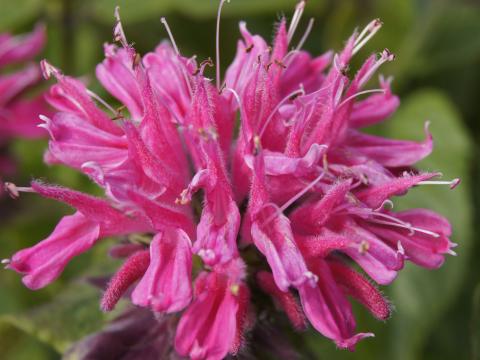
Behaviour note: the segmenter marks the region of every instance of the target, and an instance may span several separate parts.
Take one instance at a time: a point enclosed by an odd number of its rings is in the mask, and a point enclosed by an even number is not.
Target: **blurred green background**
[[[394,62],[383,67],[380,72],[394,76],[393,90],[401,96],[402,104],[394,119],[374,130],[392,137],[421,140],[424,120],[430,120],[436,146],[433,155],[421,164],[422,169],[443,171],[445,178],[462,177],[462,185],[455,190],[420,187],[398,202],[398,208],[415,206],[432,208],[450,218],[454,227],[453,240],[459,244],[457,257],[449,257],[441,270],[429,271],[408,265],[392,286],[382,289],[397,308],[387,323],[375,322],[361,307],[355,307],[359,331],[375,331],[376,338],[363,341],[354,353],[336,350],[331,342],[310,331],[296,338],[308,359],[480,359],[480,238],[474,225],[480,223],[480,155],[479,151],[480,127],[480,1],[416,0],[310,0],[299,33],[305,28],[309,17],[315,17],[316,22],[305,48],[316,54],[331,48],[339,50],[355,27],[364,25],[374,18],[383,19],[384,27],[356,58],[357,62],[371,53],[387,47],[398,56]],[[112,39],[113,13],[115,5],[120,5],[123,23],[128,38],[140,53],[150,51],[166,34],[158,19],[166,15],[182,54],[189,56],[195,54],[201,59],[214,55],[215,20],[217,0],[0,0],[0,31],[27,32],[39,20],[48,26],[48,44],[42,56],[69,74],[86,77],[95,91],[104,95],[94,79],[94,66],[103,59],[102,43]],[[112,315],[106,316],[98,310],[99,292],[77,278],[100,273],[117,265],[113,260],[106,260],[106,243],[93,251],[74,260],[60,280],[43,290],[32,292],[22,286],[18,275],[4,270],[0,275],[0,359],[56,359],[75,341],[101,327]],[[3,197],[0,201],[0,258],[7,258],[16,250],[35,243],[50,232],[61,215],[71,211],[57,203],[26,194],[16,201]],[[272,25],[283,13],[290,17],[296,0],[233,0],[224,7],[221,38],[223,70],[233,56],[238,36],[238,20],[246,19],[250,30],[271,40],[273,34]],[[36,177],[91,192],[98,192],[85,177],[63,167],[47,167],[41,162],[46,141],[27,141],[19,139],[12,144],[11,153],[18,160],[19,170],[15,182],[23,184]]]

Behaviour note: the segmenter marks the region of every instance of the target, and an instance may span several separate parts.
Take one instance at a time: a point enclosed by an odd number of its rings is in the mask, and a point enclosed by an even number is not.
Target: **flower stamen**
[[[174,38],[170,28],[167,21],[165,17],[161,17],[160,21],[164,26],[166,30],[169,37],[171,43],[177,55],[180,55],[180,53]]]
[[[294,51],[300,51],[307,39],[310,34],[314,24],[314,18],[311,18],[303,35],[296,47]]]
[[[326,175],[323,171],[318,177],[311,182],[303,189],[286,202],[279,208],[279,212],[283,212],[285,210],[296,201],[309,191]]]
[[[424,229],[412,226],[410,223],[406,223],[398,224],[400,223],[386,221],[375,219],[369,219],[369,222],[370,221],[377,224],[403,228],[410,231],[410,235],[414,235],[414,232],[418,232],[437,238],[441,236],[437,233]]]
[[[6,193],[8,193],[11,198],[15,199],[19,198],[20,194],[20,192],[29,192],[31,193],[36,192],[30,187],[18,187],[13,183],[9,182],[5,182],[4,185],[4,189]]]
[[[381,65],[387,62],[393,61],[395,58],[395,54],[391,53],[388,49],[384,49],[381,54],[380,57],[376,62],[369,70],[367,73],[366,72],[360,80],[359,78],[358,85],[360,87],[362,87],[378,69]]]
[[[306,5],[306,1],[305,0],[301,0],[301,1],[297,3],[289,28],[287,34],[288,43],[290,43],[298,26],[300,20],[304,11],[305,5]]]
[[[220,22],[222,9],[225,2],[230,2],[230,0],[221,0],[219,4],[217,15],[216,30],[216,79],[217,89],[220,90],[221,86],[221,78],[220,57]]]
[[[127,48],[129,47],[122,24],[121,23],[120,12],[120,8],[121,7],[117,6],[115,8],[114,15],[116,22],[114,29],[114,40],[118,42],[120,42],[123,47]]]
[[[387,91],[384,89],[369,89],[371,90],[366,90],[358,92],[351,96],[343,100],[338,106],[339,109],[341,107],[351,100],[362,95],[368,94],[371,93],[384,93]]]
[[[302,86],[298,89],[285,96],[277,105],[270,114],[264,124],[259,134],[260,139],[266,130],[268,128],[267,127],[274,116],[280,108],[283,105],[288,101],[292,99],[292,97],[294,98],[301,95],[305,95],[305,91]]]
[[[39,114],[39,119],[43,121],[45,123],[39,124],[38,123],[37,127],[45,129],[49,134],[52,140],[55,140],[55,137],[53,133],[50,128],[50,125],[52,120],[46,116],[41,114],[40,116]]]
[[[416,184],[419,185],[449,185],[450,189],[454,189],[455,188],[460,184],[461,180],[460,178],[455,178],[455,179],[448,181],[432,181],[434,180],[426,181],[422,181]]]
[[[354,44],[354,48],[352,52],[352,55],[354,55],[373,37],[378,31],[382,26],[383,24],[380,19],[375,19],[368,24],[357,37]]]
[[[98,101],[100,103],[111,112],[112,112],[113,115],[118,116],[120,113],[121,115],[121,108],[119,108],[120,111],[114,109],[103,99],[97,94],[92,91],[88,89],[86,89],[87,94],[91,97]]]

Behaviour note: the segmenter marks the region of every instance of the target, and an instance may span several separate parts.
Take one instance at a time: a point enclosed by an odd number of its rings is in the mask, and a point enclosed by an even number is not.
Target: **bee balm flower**
[[[36,138],[43,136],[44,132],[37,127],[38,114],[49,111],[42,95],[30,98],[25,97],[25,93],[40,81],[41,77],[40,68],[35,64],[27,64],[15,72],[8,72],[9,66],[22,64],[33,59],[42,49],[45,43],[45,26],[39,25],[29,34],[14,36],[6,33],[0,34],[0,68],[3,72],[0,76],[0,143],[2,147],[8,145],[8,141],[13,137]],[[10,173],[14,168],[10,158],[2,156],[0,160],[0,170],[3,175]]]
[[[364,134],[360,128],[386,120],[400,104],[390,88],[391,79],[380,78],[380,89],[363,89],[382,64],[395,58],[387,49],[368,58],[351,80],[348,74],[348,62],[381,27],[381,21],[374,20],[360,33],[354,32],[340,53],[328,52],[315,58],[301,48],[307,33],[293,50],[291,43],[306,2],[300,0],[289,26],[281,19],[272,47],[241,23],[237,53],[222,82],[220,69],[219,26],[221,0],[217,25],[216,86],[205,75],[205,69],[213,63],[182,56],[164,19],[172,44],[163,43],[142,58],[127,41],[117,12],[115,39],[120,45],[105,45],[106,60],[96,68],[99,81],[129,111],[115,110],[83,84],[43,61],[44,74],[58,79],[47,98],[59,111],[51,118],[41,117],[51,137],[46,159],[50,163],[62,163],[83,172],[105,190],[105,198],[97,198],[66,189],[34,182],[30,188],[6,187],[17,196],[19,191],[32,192],[70,204],[77,212],[63,219],[50,237],[6,260],[7,267],[23,273],[25,285],[35,289],[46,285],[58,277],[68,261],[107,236],[140,233],[153,235],[144,245],[125,244],[113,251],[127,258],[107,287],[101,307],[108,312],[130,287],[133,303],[159,313],[183,312],[178,323],[175,344],[178,354],[196,359],[219,359],[238,352],[245,343],[243,334],[256,325],[252,304],[263,306],[247,286],[256,283],[283,310],[296,328],[303,328],[308,323],[342,348],[354,349],[356,342],[374,334],[357,331],[348,295],[357,300],[382,321],[390,316],[390,306],[373,283],[385,285],[393,281],[407,259],[427,268],[439,268],[446,254],[453,254],[448,220],[430,210],[419,208],[397,213],[387,208],[391,197],[404,194],[415,185],[459,183],[431,180],[437,173],[421,173],[413,165],[432,151],[432,139],[427,127],[425,141],[395,140]],[[233,131],[237,114],[240,119],[238,137]],[[194,253],[202,260],[194,265]]]

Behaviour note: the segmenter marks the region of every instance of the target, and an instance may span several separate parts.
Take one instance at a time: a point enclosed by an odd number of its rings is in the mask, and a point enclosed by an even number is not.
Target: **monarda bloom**
[[[14,194],[25,190],[71,205],[77,212],[62,219],[49,237],[5,261],[7,267],[23,274],[23,282],[32,289],[44,287],[60,275],[70,259],[88,250],[104,237],[139,233],[152,235],[146,244],[121,243],[112,250],[113,255],[126,257],[124,263],[110,281],[100,305],[109,312],[124,294],[131,294],[132,303],[178,320],[173,342],[178,354],[195,359],[220,359],[243,350],[259,319],[255,314],[273,310],[255,297],[268,295],[298,330],[310,325],[341,347],[353,350],[358,341],[374,334],[357,330],[348,296],[362,303],[378,320],[390,317],[390,305],[374,284],[386,285],[392,282],[407,260],[430,269],[441,267],[445,254],[453,254],[449,221],[429,209],[415,209],[399,212],[391,210],[391,197],[405,194],[413,186],[429,184],[458,184],[458,180],[447,182],[431,180],[440,174],[419,172],[413,165],[432,151],[432,139],[425,125],[425,141],[393,140],[365,134],[360,129],[387,119],[400,104],[390,89],[391,80],[380,77],[380,89],[364,90],[381,65],[395,58],[388,50],[370,56],[351,78],[348,69],[350,60],[379,29],[381,22],[374,19],[363,31],[353,33],[340,53],[328,52],[315,58],[301,48],[307,33],[296,47],[291,44],[306,2],[300,1],[290,22],[281,19],[272,45],[248,31],[245,23],[241,23],[237,54],[222,78],[219,65],[220,50],[217,39],[216,82],[205,77],[206,67],[214,65],[211,59],[198,62],[181,54],[164,19],[171,43],[163,42],[152,52],[141,57],[127,41],[118,14],[114,33],[117,44],[105,44],[105,59],[96,69],[98,79],[108,91],[124,105],[116,111],[80,81],[67,76],[44,60],[42,64],[44,75],[58,80],[46,97],[58,111],[53,117],[40,116],[51,138],[45,158],[48,163],[61,163],[85,173],[105,191],[105,199],[36,181],[28,188],[7,187]]]
[[[29,138],[35,138],[44,136],[44,132],[37,127],[39,113],[45,114],[48,110],[47,105],[42,95],[33,96],[25,96],[27,91],[40,82],[42,76],[39,65],[32,63],[24,64],[33,59],[43,48],[45,41],[45,27],[39,24],[32,33],[14,36],[6,33],[0,34],[0,146],[2,154],[0,158],[0,172],[2,176],[12,174],[14,167],[13,161],[7,156],[7,149],[9,141],[14,137]],[[9,69],[14,69],[12,73]]]

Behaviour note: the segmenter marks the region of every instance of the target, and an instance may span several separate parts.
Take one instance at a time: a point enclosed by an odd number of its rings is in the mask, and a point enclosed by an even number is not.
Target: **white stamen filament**
[[[295,195],[278,209],[280,210],[278,211],[282,212],[309,191],[324,177],[324,173],[322,172],[318,177],[309,184],[303,189]]]
[[[411,225],[399,219],[384,213],[379,212],[374,210],[369,210],[368,209],[367,214],[370,215],[377,217],[386,219],[389,221],[397,223],[397,224],[405,226],[410,228],[412,226]]]
[[[287,69],[295,57],[300,51],[295,49],[291,50],[284,56],[282,62]]]
[[[29,187],[16,187],[16,190],[20,192],[35,193],[35,189],[34,191],[33,188]]]
[[[422,181],[416,184],[419,185],[449,185],[450,189],[454,189],[457,185],[458,186],[461,181],[459,178],[455,178],[455,179],[448,181]]]
[[[39,119],[43,121],[45,123],[39,124],[38,123],[37,127],[45,129],[49,134],[52,140],[56,140],[54,135],[50,128],[51,120],[51,119],[46,116],[42,114],[40,114],[39,117]]]
[[[284,204],[280,207],[273,203],[268,203],[264,204],[263,208],[269,207],[273,207],[276,211],[262,223],[264,226],[271,222],[273,220],[292,204],[300,198],[307,192],[312,188],[323,178],[325,174],[321,173],[319,176],[303,189]]]
[[[384,201],[378,208],[374,210],[375,212],[379,211],[385,207],[386,206],[387,206],[391,209],[395,208],[394,207],[394,203],[390,200],[388,199]]]
[[[346,85],[344,81],[341,81],[339,84],[334,97],[334,104],[339,104],[340,101],[342,97],[345,86]]]
[[[299,42],[295,49],[295,51],[300,51],[307,39],[310,34],[314,24],[314,18],[311,18],[308,23],[307,28]]]
[[[302,86],[301,88],[294,91],[284,97],[277,105],[270,114],[266,121],[265,122],[259,134],[260,139],[266,130],[268,125],[282,105],[284,104],[291,98],[298,95],[305,95],[305,91]]]
[[[2,264],[7,265],[11,262],[10,259],[2,259],[1,262]]]
[[[412,232],[415,231],[424,233],[430,235],[434,237],[439,237],[440,235],[434,232],[425,229],[414,227],[409,223],[403,221],[390,215],[374,211],[373,210],[370,214],[376,217],[384,218],[388,220],[389,221],[384,221],[376,219],[369,219],[369,221],[373,221],[379,223],[379,221],[387,225],[395,226],[405,228]]]
[[[104,100],[98,95],[92,91],[88,89],[86,89],[86,91],[88,95],[96,100],[115,115],[118,115],[118,112],[114,109]]]
[[[180,53],[174,38],[170,28],[165,17],[161,17],[160,22],[164,25],[165,29],[166,30],[172,45],[177,55],[181,54]]]
[[[244,124],[244,122],[248,121],[246,113],[245,113],[243,105],[239,95],[234,89],[227,87],[225,87],[224,90],[226,91],[230,91],[232,94],[238,105],[240,114],[240,124]],[[242,126],[242,131],[243,129],[245,138],[247,138],[247,134],[245,133],[246,129],[246,127],[244,126]]]
[[[217,14],[216,31],[216,79],[217,89],[220,90],[221,86],[221,78],[220,57],[220,22],[222,9],[225,2],[230,2],[230,0],[221,0],[219,5]]]
[[[165,17],[161,17],[160,21],[164,26],[166,30],[169,37],[171,43],[177,56],[180,57],[180,53],[172,32]],[[187,72],[185,68],[185,66],[181,61],[180,63],[181,70],[189,92],[190,96],[192,96],[193,92],[190,83],[188,79]]]
[[[411,236],[415,232],[419,232],[436,238],[440,237],[440,235],[432,231],[425,229],[412,226],[412,224],[403,221],[397,218],[387,214],[373,210],[369,209],[360,209],[350,209],[346,211],[347,213],[357,215],[361,217],[365,215],[368,217],[364,220],[378,224],[403,228],[409,231]],[[380,220],[384,218],[386,220]],[[386,203],[385,201],[382,205]]]
[[[18,187],[13,183],[9,182],[5,182],[3,187],[4,187],[5,192],[8,193],[11,198],[16,199],[18,198],[20,194],[18,193],[23,192],[32,192],[30,193],[36,192],[30,187]]]
[[[410,224],[407,223],[403,224],[399,224],[381,220],[375,219],[369,219],[371,222],[379,224],[403,228],[409,230],[412,234],[415,232],[419,232],[436,238],[440,237],[440,235],[434,232],[425,229],[414,227]]]
[[[371,21],[362,31],[358,36],[354,44],[354,48],[352,52],[352,55],[354,55],[373,37],[378,31],[381,27],[383,23],[378,19],[374,19],[376,20]]]
[[[290,43],[293,37],[300,20],[304,11],[305,6],[306,2],[307,1],[303,0],[296,4],[296,6],[295,11],[292,18],[287,34],[288,43]]]
[[[372,93],[384,93],[387,91],[384,89],[369,89],[371,90],[366,90],[358,92],[351,96],[343,100],[338,106],[339,109],[341,107],[351,100],[362,95]]]
[[[358,86],[361,87],[365,84],[378,69],[381,65],[385,63],[385,62],[392,61],[395,59],[395,55],[388,50],[389,49],[384,49],[384,51],[382,52],[380,57],[376,62],[362,78],[358,80]]]
[[[115,25],[114,32],[114,34],[115,40],[120,42],[124,47],[128,47],[128,43],[121,23],[120,12],[120,8],[121,7],[117,6],[115,7],[114,16],[117,22]]]

